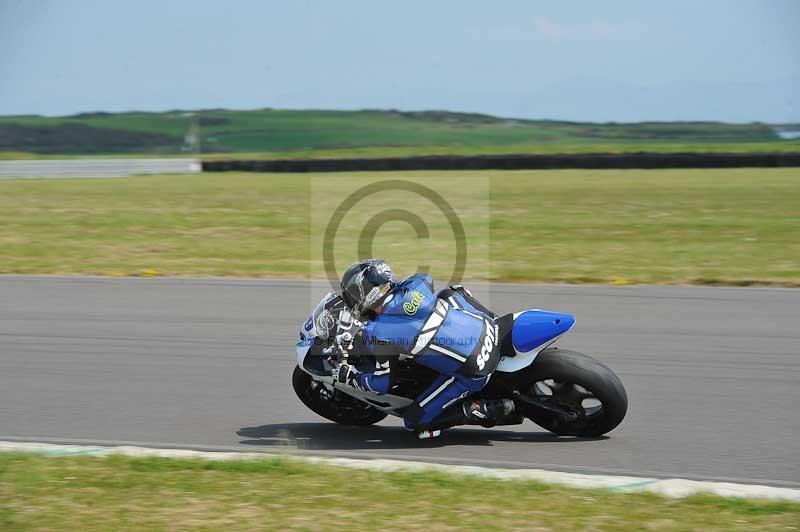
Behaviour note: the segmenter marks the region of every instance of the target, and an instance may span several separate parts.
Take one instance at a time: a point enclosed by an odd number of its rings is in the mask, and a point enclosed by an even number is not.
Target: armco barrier
[[[624,154],[576,154],[520,155],[440,156],[428,156],[384,158],[315,159],[295,160],[218,160],[202,161],[203,171],[302,172],[386,171],[401,170],[482,170],[486,169],[507,170],[534,169],[630,169],[685,168],[779,167],[800,167],[800,153],[760,153],[756,154],[722,153],[628,153]]]

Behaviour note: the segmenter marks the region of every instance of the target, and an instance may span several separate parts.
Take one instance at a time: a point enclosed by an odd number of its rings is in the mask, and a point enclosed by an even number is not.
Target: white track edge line
[[[413,472],[432,471],[504,480],[530,480],[576,488],[606,489],[616,492],[647,492],[673,498],[679,498],[701,493],[727,497],[791,501],[800,502],[800,489],[726,482],[696,481],[676,478],[664,479],[631,476],[595,475],[551,471],[540,469],[509,469],[459,465],[445,465],[401,460],[373,459],[331,458],[293,454],[202,451],[183,449],[170,449],[130,446],[70,445],[27,442],[0,441],[0,452],[24,452],[41,454],[49,456],[70,456],[81,455],[98,456],[121,455],[135,457],[196,458],[212,460],[244,460],[284,458],[315,464],[343,467],[382,472]]]

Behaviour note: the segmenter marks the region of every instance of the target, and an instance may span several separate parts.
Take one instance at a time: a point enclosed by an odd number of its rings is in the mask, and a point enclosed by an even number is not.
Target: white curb
[[[414,472],[433,471],[505,480],[529,480],[578,488],[607,489],[616,492],[647,492],[675,498],[703,493],[726,497],[778,500],[800,502],[800,489],[733,483],[696,481],[681,479],[664,479],[627,476],[593,475],[560,472],[537,469],[509,469],[435,464],[402,460],[331,458],[278,454],[239,452],[215,452],[179,449],[165,449],[130,446],[117,446],[113,447],[0,441],[0,452],[29,452],[53,456],[67,456],[82,455],[99,456],[122,455],[136,457],[195,458],[211,460],[243,460],[289,458],[309,463],[385,472]]]

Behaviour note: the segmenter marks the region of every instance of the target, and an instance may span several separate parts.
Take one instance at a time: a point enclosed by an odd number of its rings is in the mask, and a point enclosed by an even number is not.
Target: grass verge
[[[0,180],[0,273],[43,274],[163,275],[282,277],[308,277],[322,271],[320,254],[311,250],[314,217],[329,218],[335,207],[334,195],[380,179],[411,179],[441,190],[464,220],[467,231],[483,235],[470,248],[472,277],[503,281],[720,284],[727,285],[766,284],[800,286],[800,169],[781,169],[411,172],[299,175],[236,173],[154,176],[101,180]],[[394,263],[400,274],[411,274],[421,257],[431,260],[434,277],[441,278],[453,269],[443,248],[453,240],[444,220],[430,220],[432,237],[423,241],[405,224],[395,221],[379,229],[373,251]],[[343,222],[342,234],[357,238],[362,219]],[[413,209],[413,202],[401,201],[397,206]],[[354,257],[355,245],[343,257]]]
[[[431,473],[377,473],[312,465],[286,460],[235,461],[231,462],[154,458],[108,457],[44,457],[27,454],[1,454],[0,459],[0,530],[64,529],[77,530],[276,529],[366,529],[451,530],[457,529],[592,530],[647,529],[664,530],[787,530],[800,524],[800,505],[781,502],[763,502],[702,496],[671,500],[649,494],[621,494],[598,490],[579,490],[527,482],[490,480]]]

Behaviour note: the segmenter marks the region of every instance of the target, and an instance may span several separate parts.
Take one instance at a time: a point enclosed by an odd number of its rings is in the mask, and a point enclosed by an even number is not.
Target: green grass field
[[[120,179],[0,180],[0,273],[54,274],[238,276],[292,278],[323,276],[319,236],[340,198],[359,186],[386,178],[415,180],[442,192],[464,221],[469,252],[467,280],[624,283],[769,284],[800,287],[800,169],[738,169],[730,170],[650,170],[380,173],[376,174],[267,174],[233,173],[133,177]],[[358,232],[375,210],[391,204],[420,213],[430,225],[430,238],[420,239],[405,223],[393,221],[379,229],[372,250],[392,262],[401,276],[413,273],[418,265],[430,263],[435,278],[447,279],[453,267],[455,245],[447,221],[415,197],[391,196],[350,212],[338,233],[335,254],[339,267],[356,257]]]
[[[149,458],[43,457],[23,454],[0,454],[0,530],[111,530],[374,529],[431,530],[713,530],[793,530],[800,524],[800,505],[781,502],[764,502],[697,496],[684,499],[667,499],[652,495],[611,493],[603,490],[579,490],[527,482],[490,480],[430,473],[377,473],[310,465],[293,461],[271,460],[222,462]]]
[[[0,153],[2,158],[37,157],[49,154],[180,154],[191,120],[197,120],[200,145],[203,153],[272,158],[367,156],[371,157],[438,154],[576,153],[649,151],[666,152],[726,151],[743,152],[800,151],[800,140],[781,140],[772,125],[765,124],[728,124],[704,122],[615,124],[581,123],[541,120],[515,120],[476,114],[444,112],[274,110],[264,109],[245,111],[211,110],[188,112],[178,111],[159,113],[90,113],[68,117],[0,116]]]

